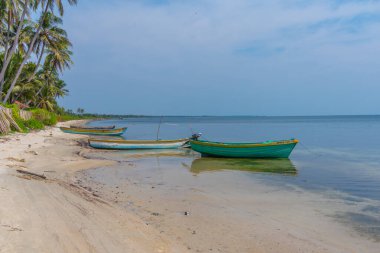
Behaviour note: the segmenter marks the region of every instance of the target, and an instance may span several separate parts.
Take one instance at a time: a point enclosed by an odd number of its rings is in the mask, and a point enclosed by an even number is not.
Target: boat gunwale
[[[173,143],[177,143],[189,141],[189,139],[187,138],[172,140],[113,140],[89,138],[89,143],[94,142],[98,142],[122,144],[156,144]]]
[[[81,129],[90,130],[88,129],[93,130],[112,130],[119,129],[121,128],[116,128],[116,126],[115,125],[105,126],[103,127],[99,126],[101,127],[93,126],[77,126],[71,125],[67,128],[74,129]]]
[[[293,144],[297,144],[299,141],[296,139],[292,139],[288,140],[284,140],[276,141],[265,143],[266,142],[254,143],[233,143],[215,142],[200,140],[191,140],[190,142],[191,146],[193,144],[201,146],[221,147],[226,148],[243,148],[260,147],[273,146],[277,146]]]
[[[76,128],[65,127],[61,127],[59,128],[63,131],[75,132],[86,133],[90,132],[91,133],[118,133],[126,131],[127,127],[120,128],[114,129],[94,129]]]

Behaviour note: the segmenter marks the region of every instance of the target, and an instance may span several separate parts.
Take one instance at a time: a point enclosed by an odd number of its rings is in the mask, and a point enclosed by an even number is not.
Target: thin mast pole
[[[161,115],[160,120],[157,131],[156,140],[158,141],[159,134],[160,128],[162,121],[163,115],[162,117]]]

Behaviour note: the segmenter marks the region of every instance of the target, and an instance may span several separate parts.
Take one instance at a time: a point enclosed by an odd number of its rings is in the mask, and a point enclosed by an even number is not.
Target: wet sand
[[[86,147],[86,137],[61,133],[57,127],[43,131],[1,138],[0,171],[0,252],[378,252],[379,241],[339,221],[337,216],[363,207],[359,204],[351,205],[339,198],[333,198],[295,188],[287,191],[277,185],[267,185],[257,179],[253,180],[245,172],[235,171],[201,172],[192,170],[192,161],[198,155],[180,152],[153,154],[130,154],[121,156],[117,153],[96,151]],[[16,173],[18,168],[46,175],[46,180]]]

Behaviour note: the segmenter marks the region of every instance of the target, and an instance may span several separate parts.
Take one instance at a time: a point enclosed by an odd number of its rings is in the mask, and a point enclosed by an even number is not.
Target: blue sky
[[[380,114],[380,0],[238,0],[113,0],[109,1],[91,0],[80,0],[77,7],[66,8],[64,24],[74,45],[74,66],[63,75],[71,94],[60,101],[61,105],[73,109],[81,107],[90,112],[126,114],[171,115],[325,115],[348,114]]]

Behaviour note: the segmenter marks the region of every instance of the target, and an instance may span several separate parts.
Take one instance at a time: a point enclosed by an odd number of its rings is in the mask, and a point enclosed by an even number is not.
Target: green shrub
[[[56,124],[57,122],[57,115],[53,113],[50,112],[49,115],[50,116],[43,121],[43,122],[45,125],[52,126]]]
[[[41,122],[45,125],[52,126],[56,124],[57,122],[57,117],[55,113],[42,109],[34,109],[30,111],[33,113],[33,118]]]
[[[20,128],[21,128],[22,132],[27,132],[27,128],[24,123],[25,122],[20,116],[20,110],[18,106],[14,104],[7,104],[6,107],[11,109],[12,111],[12,116],[14,120]],[[18,130],[13,128],[15,127],[12,127],[13,130]]]
[[[29,110],[32,112],[32,117],[37,120],[42,122],[45,119],[49,117],[48,112],[48,111],[41,109],[33,109]]]
[[[58,114],[57,117],[58,121],[60,122],[72,120],[76,120],[93,119],[97,119],[102,118],[96,115],[88,114],[81,114],[81,115],[69,113],[64,113],[62,114]]]
[[[63,115],[58,115],[58,119],[60,122],[72,120],[76,120],[83,119],[83,117],[78,116],[80,115],[68,114],[61,114]]]
[[[0,104],[3,106],[12,110],[12,116],[15,121],[18,125],[21,128],[22,132],[27,132],[29,128],[30,129],[36,130],[38,129],[42,129],[46,126],[52,126],[56,124],[58,120],[58,118],[57,114],[48,111],[44,109],[36,108],[38,109],[29,109],[29,110],[32,114],[32,115],[31,119],[24,121],[20,116],[20,110],[17,104],[6,104],[4,105]],[[18,129],[15,129],[12,127],[13,131]]]
[[[30,129],[36,130],[37,129],[44,129],[44,124],[38,120],[33,118],[30,119],[26,121],[25,122],[25,126],[29,128]]]

